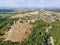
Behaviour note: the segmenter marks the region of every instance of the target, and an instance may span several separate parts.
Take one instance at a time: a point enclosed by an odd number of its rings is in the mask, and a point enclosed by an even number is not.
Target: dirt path
[[[54,45],[53,37],[51,35],[50,38],[50,45]]]
[[[50,38],[50,45],[54,45],[53,37],[52,36],[48,37]],[[46,30],[47,33],[49,33],[49,29],[53,27],[49,26]]]

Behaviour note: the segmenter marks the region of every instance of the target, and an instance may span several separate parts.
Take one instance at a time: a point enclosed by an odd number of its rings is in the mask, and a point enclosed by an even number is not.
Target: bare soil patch
[[[27,38],[30,33],[30,31],[31,25],[26,23],[17,23],[12,25],[10,30],[6,33],[6,39],[4,40],[11,40],[12,42],[16,42],[16,41],[20,42],[25,40],[23,39],[27,39]]]

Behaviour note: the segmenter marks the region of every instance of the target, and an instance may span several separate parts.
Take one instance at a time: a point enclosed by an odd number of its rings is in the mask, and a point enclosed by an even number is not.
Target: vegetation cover
[[[50,24],[52,27],[49,31],[52,36],[54,40],[55,45],[60,45],[60,22],[55,22]]]
[[[0,44],[5,45],[17,45],[15,44],[20,45],[47,45],[48,43],[47,44],[48,40],[47,41],[48,36],[46,32],[45,33],[46,29],[46,28],[49,24],[46,23],[42,21],[37,21],[31,25],[33,25],[33,27],[31,29],[31,33],[26,41],[26,38],[24,42],[23,40],[21,43],[16,42],[14,43],[10,41],[5,42],[1,42]]]

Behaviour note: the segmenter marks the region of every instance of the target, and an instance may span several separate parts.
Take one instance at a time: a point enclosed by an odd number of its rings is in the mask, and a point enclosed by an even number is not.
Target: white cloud
[[[60,7],[60,0],[0,0],[0,7]]]
[[[18,6],[15,2],[14,0],[4,0],[6,1],[0,0],[0,7],[18,7]]]

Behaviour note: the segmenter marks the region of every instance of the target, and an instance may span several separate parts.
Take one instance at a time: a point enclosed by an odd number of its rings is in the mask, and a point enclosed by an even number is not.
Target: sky
[[[60,0],[0,0],[0,7],[5,7],[14,8],[27,7],[33,7],[37,8],[38,6],[38,8],[41,7],[39,8],[44,7],[55,7],[60,8]]]

